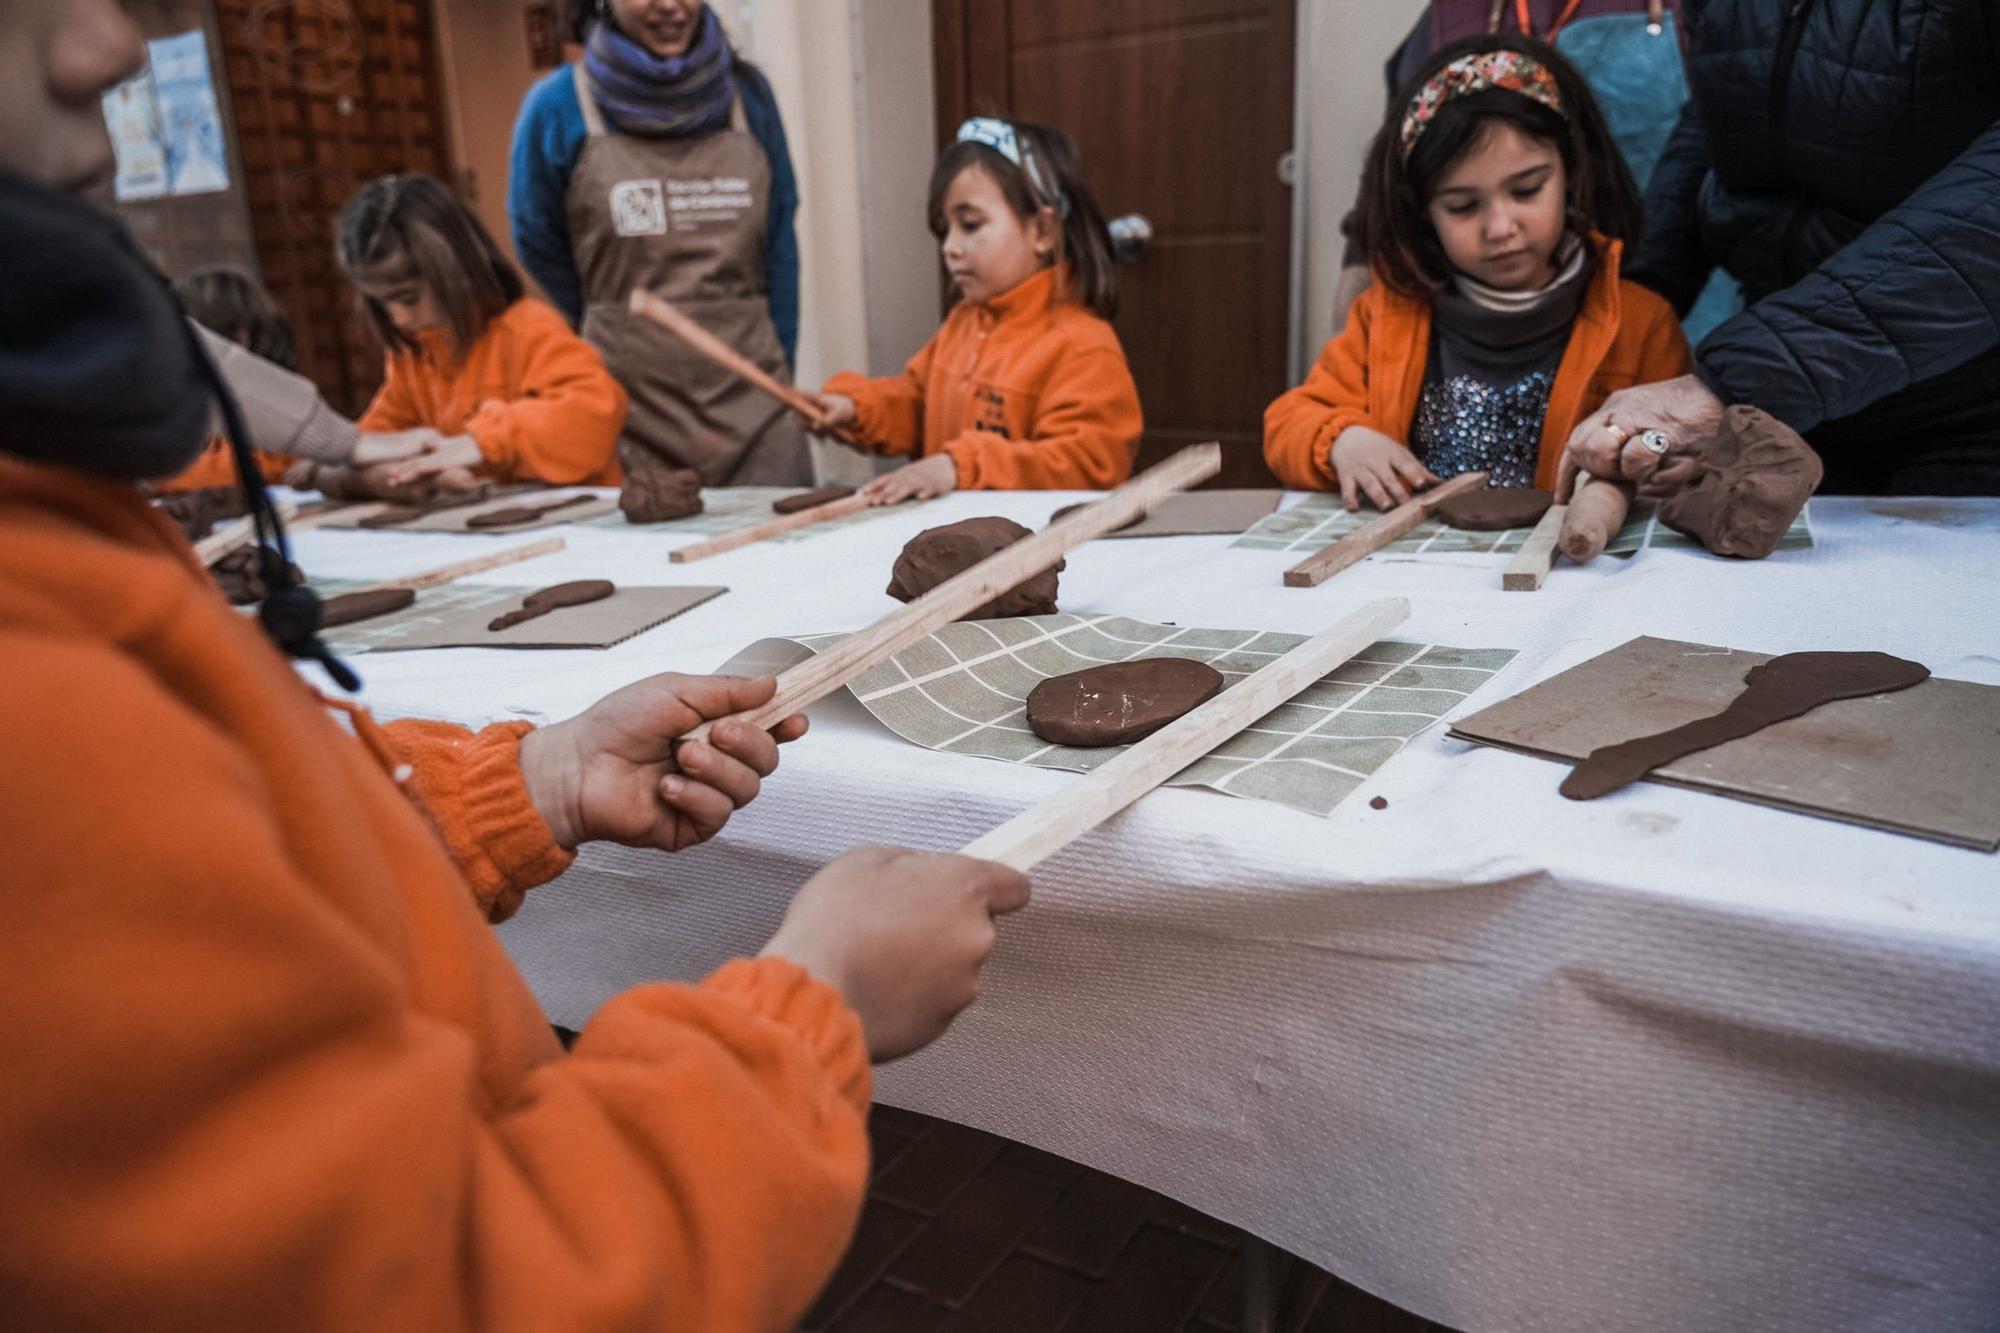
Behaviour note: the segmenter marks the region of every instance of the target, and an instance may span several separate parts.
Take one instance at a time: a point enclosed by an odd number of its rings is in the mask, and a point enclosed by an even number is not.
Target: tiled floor
[[[1239,1329],[1241,1232],[1148,1190],[989,1134],[878,1105],[869,1124],[875,1159],[869,1201],[848,1256],[804,1322],[805,1333],[1233,1333]],[[1299,1261],[1285,1259],[1278,1273],[1278,1329],[1288,1333],[1451,1333],[1442,1326],[1408,1314]]]

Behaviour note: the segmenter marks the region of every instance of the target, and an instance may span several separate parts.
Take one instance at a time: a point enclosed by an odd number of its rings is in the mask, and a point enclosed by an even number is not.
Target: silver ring
[[[1637,436],[1638,442],[1656,455],[1663,456],[1669,452],[1671,441],[1663,431],[1653,429],[1642,432]]]

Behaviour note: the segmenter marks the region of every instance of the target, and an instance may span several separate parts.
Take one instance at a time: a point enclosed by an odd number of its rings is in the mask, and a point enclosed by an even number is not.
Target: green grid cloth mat
[[[1208,663],[1233,683],[1305,641],[1307,636],[1260,631],[1176,627],[1111,616],[1057,615],[952,623],[856,679],[849,689],[868,711],[896,734],[926,748],[1061,770],[1088,771],[1128,747],[1076,748],[1049,744],[1033,734],[1025,720],[1025,697],[1041,680],[1105,663],[1155,657],[1188,657]],[[1169,785],[1200,786],[1325,817],[1414,737],[1460,705],[1515,657],[1511,649],[1470,649],[1381,640],[1176,775]],[[815,653],[840,641],[845,635],[819,635],[790,640]]]
[[[656,524],[630,525],[618,511],[584,520],[579,525],[674,536],[711,537],[725,535],[777,517],[771,506],[777,499],[802,493],[807,488],[789,487],[746,486],[703,489],[704,510],[700,514]],[[786,533],[768,540],[792,542],[864,523],[891,511],[902,512],[925,501],[913,501],[906,505],[871,508]]]
[[[1338,494],[1318,493],[1257,523],[1232,543],[1232,547],[1309,553],[1324,547],[1381,516],[1376,510],[1345,511]],[[1386,553],[1514,553],[1524,545],[1532,529],[1524,528],[1495,532],[1473,532],[1454,529],[1435,519],[1428,519],[1405,536],[1381,548]],[[1647,548],[1702,550],[1701,543],[1659,522],[1656,503],[1641,501],[1635,504],[1625,524],[1607,546],[1605,554],[1629,556]],[[1779,541],[1778,550],[1811,548],[1814,544],[1806,510],[1802,510]]]

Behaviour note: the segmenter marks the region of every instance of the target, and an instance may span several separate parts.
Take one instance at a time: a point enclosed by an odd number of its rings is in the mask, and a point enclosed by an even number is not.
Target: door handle
[[[1114,218],[1106,224],[1111,240],[1114,259],[1121,264],[1132,264],[1143,260],[1149,251],[1154,234],[1151,223],[1144,215],[1134,213]]]

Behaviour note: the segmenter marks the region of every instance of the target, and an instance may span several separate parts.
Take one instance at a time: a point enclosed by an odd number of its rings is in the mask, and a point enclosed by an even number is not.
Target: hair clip
[[[992,149],[1021,169],[1044,204],[1056,208],[1061,216],[1068,218],[1069,202],[1066,196],[1053,182],[1044,179],[1030,141],[1005,120],[991,117],[973,117],[962,123],[955,137],[956,142],[976,142]]]

